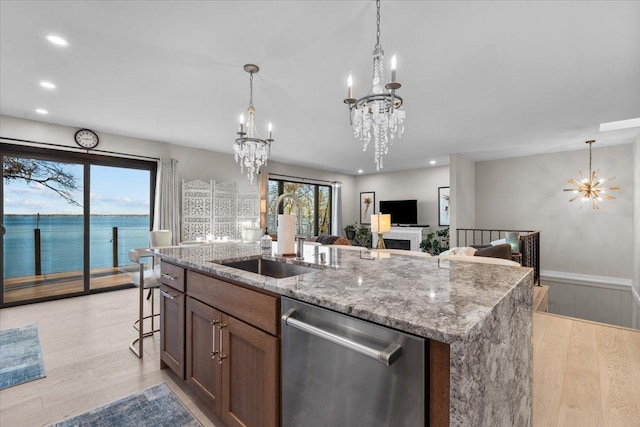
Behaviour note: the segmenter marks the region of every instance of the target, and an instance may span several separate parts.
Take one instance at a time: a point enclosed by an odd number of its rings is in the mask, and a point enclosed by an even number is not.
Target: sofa
[[[309,238],[308,241],[312,242],[316,242],[325,245],[340,245],[351,246],[351,242],[345,237],[330,235],[322,235]]]
[[[473,256],[479,256],[495,258],[499,258],[511,260],[512,249],[510,244],[506,243],[493,246],[474,247],[477,249]]]

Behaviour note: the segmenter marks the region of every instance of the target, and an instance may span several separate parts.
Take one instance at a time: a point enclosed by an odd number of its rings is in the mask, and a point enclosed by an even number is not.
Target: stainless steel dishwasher
[[[282,427],[385,426],[426,426],[426,387],[425,340],[420,338],[289,298],[282,297]]]

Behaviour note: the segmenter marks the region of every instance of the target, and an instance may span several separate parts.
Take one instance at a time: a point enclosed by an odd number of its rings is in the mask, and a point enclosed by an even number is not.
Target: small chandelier
[[[237,133],[238,137],[234,143],[234,155],[236,163],[240,162],[241,174],[246,167],[248,180],[252,185],[254,174],[259,174],[259,170],[262,165],[266,165],[268,156],[270,153],[271,142],[273,142],[272,135],[272,126],[270,122],[268,125],[268,139],[260,139],[255,128],[254,117],[255,113],[255,109],[253,105],[253,78],[254,74],[259,72],[259,66],[252,64],[246,64],[243,69],[250,74],[250,99],[247,111],[248,118],[245,124],[244,115],[240,115],[240,125]]]
[[[615,177],[606,179],[602,178],[598,179],[597,177],[599,170],[592,171],[592,144],[596,142],[595,140],[590,140],[585,142],[589,145],[589,173],[586,178],[580,170],[580,181],[571,178],[568,183],[575,186],[576,188],[563,189],[565,191],[569,191],[578,194],[569,200],[571,202],[581,197],[582,204],[591,200],[593,209],[599,209],[598,202],[603,200],[612,200],[616,198],[607,193],[607,191],[618,191],[621,187],[613,186],[607,188],[603,184],[616,178]]]
[[[350,122],[353,126],[355,137],[364,141],[363,150],[364,152],[373,137],[374,144],[376,168],[378,172],[383,166],[382,156],[387,154],[389,146],[395,137],[401,137],[404,130],[403,122],[405,117],[405,111],[401,110],[403,99],[394,93],[402,85],[396,81],[396,59],[395,54],[391,60],[391,81],[383,86],[384,71],[383,64],[384,52],[380,44],[380,0],[377,0],[377,25],[376,42],[373,52],[373,84],[369,94],[359,99],[353,98],[353,82],[351,73],[348,78],[348,97],[343,101],[348,105],[350,113]]]

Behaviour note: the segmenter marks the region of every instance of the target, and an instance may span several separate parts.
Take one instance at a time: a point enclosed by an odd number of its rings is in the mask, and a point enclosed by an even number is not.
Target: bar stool
[[[167,247],[172,245],[172,230],[154,230],[150,232],[150,244],[151,248],[162,247]],[[154,257],[154,268],[158,266],[160,261],[158,257]],[[149,289],[147,296],[147,300],[151,299],[152,293],[152,289]]]
[[[155,247],[172,246],[172,230],[154,230],[150,232],[150,247]]]
[[[133,262],[139,265],[139,270],[132,277],[132,281],[135,286],[139,287],[139,318],[135,321],[133,326],[138,332],[138,336],[129,346],[130,350],[139,358],[143,358],[143,338],[151,336],[156,332],[160,331],[159,324],[159,320],[156,324],[156,318],[161,314],[155,312],[155,300],[153,297],[153,290],[160,287],[160,263],[156,263],[154,255],[149,250],[153,248],[138,248],[129,251],[129,259]],[[145,315],[144,305],[145,301],[144,294],[144,289],[148,289],[151,297],[151,314]],[[145,319],[151,319],[151,330],[144,331],[144,323]]]

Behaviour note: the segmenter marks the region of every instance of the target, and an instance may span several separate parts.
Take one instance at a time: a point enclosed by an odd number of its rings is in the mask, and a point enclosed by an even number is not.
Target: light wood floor
[[[186,388],[181,388],[170,370],[159,370],[159,336],[145,339],[145,356],[141,361],[128,348],[130,342],[135,338],[136,332],[131,325],[137,317],[138,289],[134,288],[99,294],[4,309],[0,310],[0,329],[14,328],[33,323],[38,324],[47,377],[0,391],[0,427],[24,427],[48,425],[87,411],[164,381],[191,412],[204,426],[224,425],[212,414],[202,412],[195,404],[200,401]]]
[[[640,331],[545,313],[534,313],[533,351],[534,407],[533,420],[535,426],[640,426]]]
[[[136,334],[130,323],[137,317],[137,288],[5,309],[0,310],[0,330],[38,322],[47,375],[45,378],[0,391],[0,427],[23,427],[47,425],[84,412],[164,381],[199,421],[205,426],[224,426],[211,412],[203,412],[196,406],[205,407],[169,370],[159,370],[159,336],[145,340],[145,358],[139,361],[127,347]],[[636,331],[543,313],[534,313],[534,351],[534,426],[640,426],[640,332]]]

